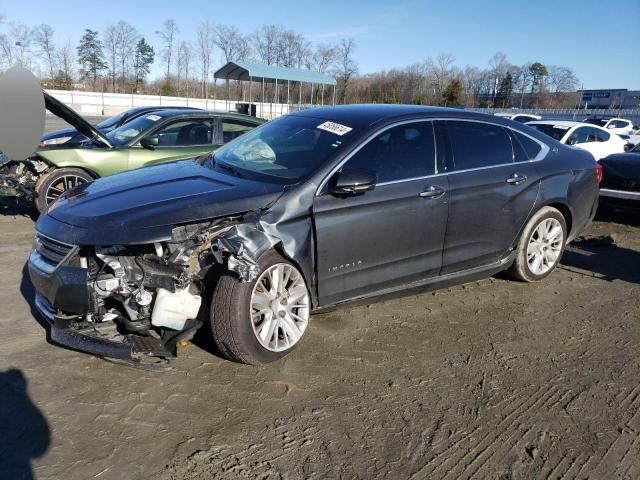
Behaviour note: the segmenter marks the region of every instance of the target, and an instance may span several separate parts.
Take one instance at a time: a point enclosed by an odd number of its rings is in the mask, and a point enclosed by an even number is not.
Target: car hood
[[[172,226],[239,214],[268,206],[276,200],[285,188],[281,185],[258,182],[227,175],[202,166],[195,159],[134,170],[104,178],[82,185],[62,196],[45,215],[41,216],[36,226],[38,232],[63,242],[79,245],[141,244],[170,239]]]
[[[65,105],[61,102],[45,92],[43,92],[44,96],[46,109],[55,115],[64,120],[77,130],[79,132],[88,138],[97,138],[108,147],[112,147],[111,143],[105,135],[95,126],[89,123],[73,110]]]

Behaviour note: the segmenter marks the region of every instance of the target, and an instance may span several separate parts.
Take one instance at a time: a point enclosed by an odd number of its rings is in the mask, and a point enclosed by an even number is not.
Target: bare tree
[[[9,26],[9,37],[11,42],[13,42],[13,56],[16,62],[20,63],[27,68],[31,68],[32,64],[31,52],[33,40],[33,30],[29,27],[21,23],[11,23]]]
[[[263,25],[261,29],[254,33],[253,37],[255,50],[260,61],[268,65],[277,64],[277,46],[279,34],[281,29],[274,25]]]
[[[208,98],[209,88],[208,84],[209,80],[209,74],[212,54],[215,43],[214,25],[207,19],[200,23],[197,32],[197,45],[200,58],[202,95],[204,98]]]
[[[338,54],[337,47],[325,44],[318,44],[311,59],[309,67],[319,72],[324,73],[332,67],[336,60]]]
[[[73,78],[73,50],[70,42],[68,40],[66,43],[59,46],[56,53],[57,59],[57,63],[62,74],[67,78]]]
[[[107,64],[110,76],[111,76],[112,90],[115,94],[116,86],[116,71],[118,63],[118,52],[121,41],[120,35],[120,31],[116,25],[109,25],[105,31],[104,36],[104,47],[105,45]]]
[[[119,21],[117,26],[119,41],[117,48],[117,54],[121,69],[122,85],[122,91],[125,92],[126,80],[129,75],[137,43],[139,39],[139,35],[136,29],[125,21]]]
[[[219,25],[214,28],[214,44],[222,51],[224,62],[230,62],[238,60],[244,60],[249,57],[251,53],[250,41],[239,31],[237,27],[224,25]]]
[[[35,28],[33,33],[35,42],[39,49],[39,55],[47,62],[49,78],[53,80],[56,74],[56,48],[53,40],[54,34],[53,28],[47,24],[42,24]]]
[[[338,59],[336,72],[342,85],[342,95],[343,103],[346,103],[349,83],[352,77],[357,74],[358,70],[357,64],[353,58],[353,51],[356,45],[354,40],[350,38],[351,39],[342,39],[337,49],[338,55]]]
[[[0,33],[0,66],[10,67],[14,61],[14,45],[10,38],[8,34],[4,33]]]
[[[433,77],[432,85],[434,97],[439,98],[443,90],[447,87],[449,82],[452,77],[452,67],[455,62],[455,57],[450,53],[441,53],[436,57],[435,61],[429,57],[426,61],[426,69]]]
[[[180,45],[178,49],[178,77],[179,81],[183,75],[185,87],[187,97],[189,97],[189,91],[190,73],[192,54],[192,47],[190,43],[183,41]]]
[[[550,88],[553,92],[567,92],[575,90],[578,84],[578,79],[573,69],[567,67],[557,66],[548,66],[548,74],[547,81]]]
[[[529,62],[520,66],[520,78],[519,82],[520,100],[519,108],[523,108],[525,94],[529,86],[532,82],[531,63]]]
[[[174,49],[174,45],[179,29],[176,23],[173,19],[167,19],[164,23],[162,29],[155,32],[161,39],[164,45],[163,50],[161,51],[163,60],[166,62],[166,73],[167,79],[171,76],[172,56]]]

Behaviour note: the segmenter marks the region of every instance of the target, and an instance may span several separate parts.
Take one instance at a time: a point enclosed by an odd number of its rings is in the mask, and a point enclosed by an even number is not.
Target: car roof
[[[175,106],[143,106],[139,107],[134,107],[122,113],[134,114],[143,112],[148,111],[171,110],[187,110],[191,111],[196,110],[196,111],[201,109],[195,107]]]
[[[367,128],[379,123],[405,118],[446,116],[448,118],[471,118],[488,121],[492,121],[507,125],[508,120],[488,114],[453,108],[412,105],[384,104],[352,104],[327,107],[322,107],[296,111],[289,115],[314,118],[342,123],[353,128]]]
[[[260,118],[234,112],[214,111],[208,111],[196,109],[178,108],[169,108],[171,109],[154,110],[152,113],[163,118],[180,116],[199,117],[206,117],[217,116],[230,118],[234,118],[251,121],[259,123],[264,122],[264,120]]]
[[[561,120],[537,120],[535,121],[527,122],[527,124],[532,125],[550,125],[561,126],[569,128],[579,125],[581,126],[585,126],[585,123],[581,122]],[[588,125],[591,126],[593,125]]]
[[[495,116],[512,118],[518,116],[526,116],[534,118],[543,118],[539,115],[525,112],[498,112],[494,113]]]

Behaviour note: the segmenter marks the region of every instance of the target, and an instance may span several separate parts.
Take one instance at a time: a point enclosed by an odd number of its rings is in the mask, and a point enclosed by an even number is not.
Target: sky
[[[33,25],[47,23],[54,27],[58,41],[71,41],[74,46],[86,28],[102,31],[110,24],[122,20],[129,22],[159,51],[160,43],[155,33],[167,18],[175,19],[180,29],[179,39],[195,42],[196,26],[206,17],[213,22],[237,26],[244,33],[251,33],[264,24],[273,24],[297,31],[313,42],[336,43],[342,38],[352,37],[356,43],[355,57],[361,74],[411,65],[446,52],[454,55],[457,66],[473,65],[485,68],[494,52],[504,52],[511,63],[520,65],[530,61],[572,67],[580,80],[581,89],[616,88],[640,89],[640,0],[619,0],[607,2],[600,0],[497,0],[493,1],[449,0],[344,0],[338,1],[272,0],[212,1],[196,0],[126,0],[77,1],[67,0],[0,0],[0,13],[5,19]],[[152,71],[152,76],[161,74],[159,58]],[[221,65],[221,57],[217,54],[216,63]]]

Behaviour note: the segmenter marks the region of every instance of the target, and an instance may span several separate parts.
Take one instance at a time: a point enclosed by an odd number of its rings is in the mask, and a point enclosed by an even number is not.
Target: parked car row
[[[77,148],[37,152],[58,168],[75,154],[85,167],[104,164],[96,173],[109,176],[61,192],[45,206],[36,226],[37,237],[28,265],[38,311],[52,323],[51,339],[58,344],[147,368],[160,368],[176,354],[176,345],[189,339],[206,323],[221,354],[230,360],[255,364],[273,361],[293,351],[308,330],[310,314],[349,303],[416,290],[431,289],[507,271],[514,278],[527,282],[542,280],[556,268],[566,244],[582,232],[596,213],[601,168],[590,153],[561,143],[538,130],[504,118],[454,109],[385,105],[355,105],[299,111],[252,129],[225,131],[225,115],[210,118],[206,112],[158,112],[140,117],[105,135],[77,121],[76,129],[93,140]],[[177,162],[161,164],[110,175],[125,168],[153,163],[160,147],[175,148],[186,117],[195,123],[184,135],[205,142],[209,150],[238,136],[215,152]],[[130,162],[133,154],[142,154],[153,160]],[[198,153],[184,150],[183,159]],[[230,116],[235,129],[240,117]]]
[[[625,141],[617,135],[597,126],[580,122],[556,120],[531,121],[526,124],[548,135],[562,143],[583,149],[591,153],[597,161],[609,155],[617,153],[621,153],[625,151]]]
[[[141,167],[209,153],[229,141],[261,124],[264,120],[240,114],[203,111],[195,108],[175,108],[159,109],[155,107],[135,108],[95,126],[49,94],[44,93],[46,109],[74,127],[43,136],[42,145],[27,162],[7,162],[3,167],[5,174],[13,175],[16,184],[32,189],[36,208],[41,212],[64,192],[81,184],[116,173]]]
[[[586,135],[571,140],[575,142],[574,145],[583,144],[581,147],[600,155],[604,150],[607,154],[618,153],[619,147],[618,137],[623,140],[622,147],[622,151],[629,150],[640,141],[639,129],[631,121],[621,118],[606,116],[595,116],[589,117],[580,122],[559,120],[544,119],[540,116],[527,113],[511,112],[500,112],[493,114],[503,118],[507,118],[524,123],[543,121],[543,124],[551,125],[562,130],[568,130],[569,127],[587,124],[603,129],[609,134],[614,134],[613,143],[609,145],[591,146],[583,145],[587,143],[607,141],[608,140],[600,140],[609,136],[598,133],[598,131],[593,132],[591,136],[587,135],[588,129],[579,131]],[[552,133],[555,139],[563,132],[556,132],[548,129],[547,133]]]
[[[96,127],[99,131],[105,134],[113,130],[138,117],[158,111],[175,109],[186,110],[201,110],[193,107],[157,106],[151,106],[147,107],[136,107],[120,113],[105,120],[97,124]],[[65,144],[65,146],[77,145],[89,139],[81,133],[76,128],[71,127],[63,129],[55,130],[42,135],[40,147]]]

